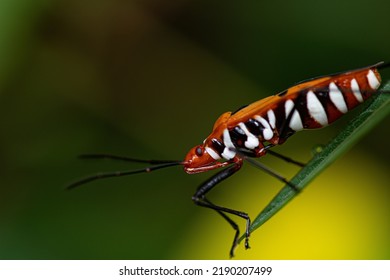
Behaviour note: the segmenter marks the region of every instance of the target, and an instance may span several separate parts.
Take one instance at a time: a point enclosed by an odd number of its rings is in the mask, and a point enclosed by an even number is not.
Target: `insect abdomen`
[[[357,73],[345,74],[331,79],[324,85],[315,86],[304,90],[296,94],[295,99],[293,96],[285,101],[285,104],[290,103],[289,108],[294,111],[288,120],[289,115],[285,114],[285,119],[288,123],[290,128],[295,131],[306,129],[320,128],[329,125],[370,97],[378,88],[381,80],[378,72],[374,68],[369,70],[361,71]]]
[[[366,100],[379,88],[381,79],[375,65],[371,67],[307,81],[290,88],[282,94],[272,96],[254,103],[236,112],[230,118],[226,117],[226,126],[222,131],[218,141],[212,144],[214,150],[222,157],[228,160],[232,159],[236,154],[234,148],[242,148],[253,151],[259,157],[265,142],[276,145],[281,144],[291,135],[300,130],[320,128],[330,124]]]

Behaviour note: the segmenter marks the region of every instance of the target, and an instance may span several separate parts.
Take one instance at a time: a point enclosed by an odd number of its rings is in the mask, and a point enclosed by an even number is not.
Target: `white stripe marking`
[[[246,148],[251,149],[252,149],[256,148],[259,144],[259,139],[248,130],[244,123],[243,124],[242,122],[238,124],[239,126],[244,132],[247,135],[247,139],[244,144]]]
[[[307,94],[307,104],[308,110],[312,118],[317,121],[317,122],[323,126],[329,125],[328,124],[328,119],[324,108],[323,107],[321,103],[316,96],[313,91],[309,91]]]
[[[224,158],[228,160],[232,159],[234,158],[236,154],[235,151],[235,147],[231,140],[229,132],[227,128],[225,128],[225,130],[223,132],[223,140],[225,147],[223,153],[220,155]]]
[[[267,111],[267,114],[270,126],[271,126],[271,128],[275,129],[276,125],[276,117],[273,110],[271,109]]]
[[[333,82],[331,82],[329,86],[329,95],[330,99],[332,102],[340,112],[345,113],[349,112],[348,111],[347,105],[345,101],[342,93],[335,83]]]
[[[270,125],[267,121],[267,120],[257,115],[254,118],[261,123],[261,125],[264,127],[263,132],[262,130],[264,140],[270,140],[273,136],[273,131],[270,126]]]
[[[362,103],[364,100],[362,94],[361,94],[359,86],[356,79],[352,79],[351,82],[351,88],[353,93],[355,97],[358,101],[358,102]]]
[[[295,106],[294,102],[290,99],[286,101],[284,105],[285,107],[285,118],[288,119],[288,118],[290,114],[290,113],[294,107]]]
[[[367,75],[367,79],[369,84],[371,88],[375,90],[376,89],[379,87],[380,83],[380,82],[377,78],[375,74],[372,70],[369,70],[368,74]]]
[[[215,160],[219,160],[221,157],[217,154],[219,153],[215,152],[212,148],[206,146],[205,149],[208,154]]]
[[[290,122],[289,127],[295,131],[299,131],[303,129],[303,126],[301,118],[298,111],[296,110],[294,110],[294,111],[291,118]]]

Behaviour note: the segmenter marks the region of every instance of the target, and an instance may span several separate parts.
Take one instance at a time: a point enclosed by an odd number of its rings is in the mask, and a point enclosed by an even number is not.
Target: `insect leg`
[[[289,181],[284,177],[272,169],[263,164],[262,163],[251,158],[245,158],[249,163],[258,168],[262,170],[268,174],[274,177],[284,183],[288,185],[296,192],[300,192],[300,190],[294,184]]]
[[[269,154],[273,156],[283,160],[289,163],[291,163],[300,167],[304,167],[306,164],[295,160],[289,157],[283,155],[274,151],[273,151],[269,149],[273,147],[276,146],[271,144],[264,147],[264,148],[267,152],[267,154]],[[235,151],[241,155],[243,157],[258,157],[258,155],[252,150],[247,149],[243,148],[234,149],[234,151]]]
[[[246,237],[245,242],[245,248],[248,249],[249,247],[249,233],[250,219],[248,214],[240,211],[219,206],[212,203],[205,197],[206,195],[212,188],[225,179],[229,177],[239,170],[242,165],[242,159],[238,159],[240,160],[236,162],[231,166],[219,172],[212,177],[201,185],[200,185],[195,193],[192,198],[195,204],[204,207],[212,209],[218,212],[233,228],[236,231],[230,253],[231,258],[234,254],[234,250],[238,243],[239,231],[237,224],[228,217],[225,213],[229,213],[240,217],[246,220],[246,229],[245,233]]]
[[[264,148],[268,149],[267,150],[267,153],[273,156],[283,160],[289,163],[291,163],[300,167],[304,167],[306,164],[295,160],[289,157],[288,157],[276,152],[269,149],[268,146]]]
[[[234,255],[234,250],[235,248],[238,244],[238,239],[240,235],[240,233],[239,226],[228,216],[223,212],[218,210],[216,210],[232,227],[235,231],[235,235],[233,241],[229,254],[229,255],[231,259]],[[205,197],[202,199],[210,204],[213,204]]]

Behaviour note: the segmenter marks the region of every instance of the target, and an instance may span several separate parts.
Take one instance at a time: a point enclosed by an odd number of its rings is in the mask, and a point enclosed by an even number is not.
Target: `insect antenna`
[[[84,159],[108,159],[119,160],[128,162],[145,163],[152,165],[147,167],[133,170],[129,170],[109,172],[97,173],[78,180],[66,186],[67,190],[73,189],[81,185],[83,185],[92,181],[113,177],[118,177],[136,174],[139,173],[147,173],[156,170],[172,166],[183,165],[183,161],[169,160],[147,160],[131,158],[127,157],[108,154],[85,154],[78,157]]]
[[[143,163],[147,163],[152,165],[165,163],[180,162],[176,160],[147,160],[132,158],[124,156],[120,156],[111,154],[83,154],[79,156],[78,157],[78,158],[83,159],[108,159],[124,161],[130,162]]]

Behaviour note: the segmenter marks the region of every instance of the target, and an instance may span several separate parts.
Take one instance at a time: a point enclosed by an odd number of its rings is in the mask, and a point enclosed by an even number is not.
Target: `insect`
[[[304,164],[272,151],[272,147],[283,144],[289,137],[300,130],[322,128],[332,123],[367,99],[378,90],[381,80],[378,70],[389,66],[389,63],[380,62],[374,65],[349,71],[319,77],[303,81],[275,95],[267,97],[232,112],[223,113],[214,124],[211,134],[201,144],[194,147],[190,150],[182,161],[144,160],[106,154],[92,154],[81,156],[85,158],[107,158],[149,164],[150,166],[142,169],[96,174],[77,181],[69,185],[68,190],[101,178],[122,176],[152,171],[163,168],[180,165],[184,167],[184,171],[189,174],[199,173],[218,169],[222,169],[198,187],[192,199],[196,205],[212,209],[220,214],[231,226],[235,231],[230,253],[232,258],[240,235],[239,226],[228,215],[237,216],[246,220],[245,237],[245,248],[249,249],[249,231],[251,220],[247,213],[217,205],[211,202],[206,196],[215,186],[241,169],[244,160],[246,160],[297,190],[287,179],[253,159],[269,154],[299,166],[304,166]]]

